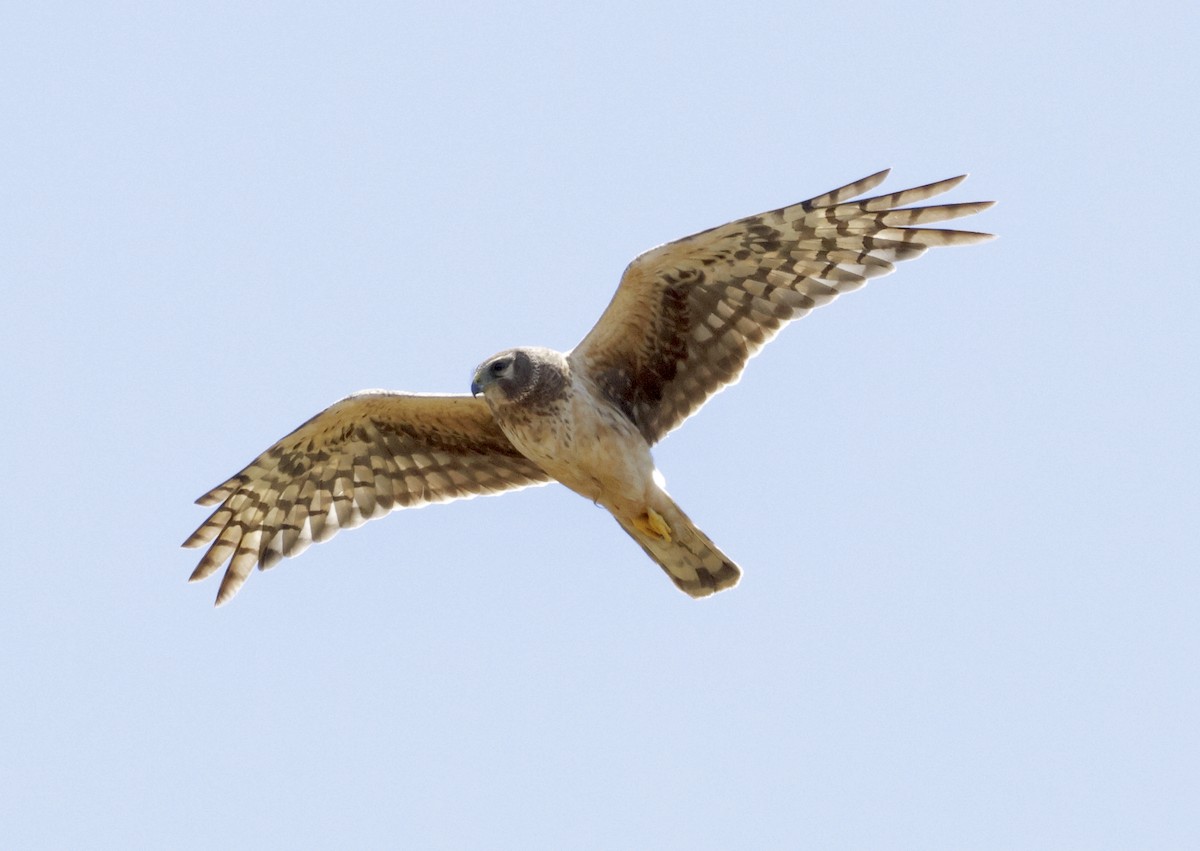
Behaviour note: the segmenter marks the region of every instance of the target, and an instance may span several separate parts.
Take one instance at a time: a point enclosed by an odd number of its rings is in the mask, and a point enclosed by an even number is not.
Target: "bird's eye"
[[[495,375],[499,375],[504,372],[508,365],[508,360],[498,360],[500,361],[495,361],[491,364],[490,369],[491,373]]]

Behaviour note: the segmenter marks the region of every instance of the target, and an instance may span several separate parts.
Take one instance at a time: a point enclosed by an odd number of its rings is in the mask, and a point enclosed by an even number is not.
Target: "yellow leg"
[[[668,543],[671,541],[671,529],[663,517],[652,508],[648,508],[646,512],[634,518],[634,525],[642,532],[648,536],[661,540]]]

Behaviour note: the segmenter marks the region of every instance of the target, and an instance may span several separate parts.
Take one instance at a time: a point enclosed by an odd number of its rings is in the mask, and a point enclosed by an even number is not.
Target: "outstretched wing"
[[[653,443],[684,421],[718,390],[737,380],[746,363],[785,324],[893,269],[896,262],[916,258],[929,247],[972,244],[992,238],[990,234],[921,227],[925,224],[959,218],[988,209],[992,201],[897,209],[948,191],[965,179],[965,175],[886,195],[849,201],[883,182],[887,169],[816,198],[711,229],[640,254],[627,268],[613,299],[596,325],[569,356],[573,366],[587,372]]]
[[[198,499],[197,503],[219,507],[182,546],[197,547],[213,542],[191,576],[191,582],[206,578],[229,560],[216,600],[218,605],[233,597],[256,565],[266,570],[284,557],[297,555],[315,541],[325,541],[342,528],[350,528],[395,509],[464,498],[545,483],[550,478],[515,449],[495,423],[485,401],[468,396],[401,394],[372,390],[347,397],[317,415],[272,446],[238,474]]]

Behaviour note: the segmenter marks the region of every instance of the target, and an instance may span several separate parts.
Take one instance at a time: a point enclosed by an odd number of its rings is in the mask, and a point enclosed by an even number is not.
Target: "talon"
[[[663,517],[650,507],[644,514],[637,516],[634,520],[634,525],[645,534],[668,543],[671,541],[671,529]]]

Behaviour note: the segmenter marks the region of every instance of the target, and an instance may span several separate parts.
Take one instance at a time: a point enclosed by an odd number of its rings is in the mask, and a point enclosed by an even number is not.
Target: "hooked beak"
[[[470,387],[471,392],[472,396],[478,396],[482,391],[482,387],[477,380],[473,380]]]
[[[482,393],[486,382],[485,370],[481,366],[476,372],[473,378],[470,389],[473,396],[477,396]]]

